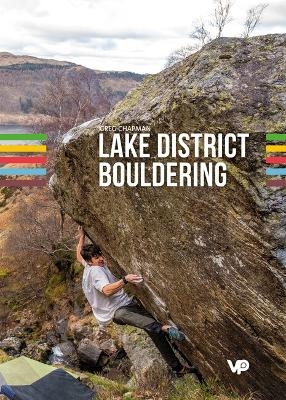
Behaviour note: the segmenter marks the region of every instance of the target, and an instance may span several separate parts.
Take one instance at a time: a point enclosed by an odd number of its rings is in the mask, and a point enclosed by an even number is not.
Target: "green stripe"
[[[0,134],[0,140],[46,140],[48,135],[40,133],[38,134]]]
[[[286,134],[279,134],[273,133],[270,133],[266,134],[266,140],[269,141],[286,141]]]

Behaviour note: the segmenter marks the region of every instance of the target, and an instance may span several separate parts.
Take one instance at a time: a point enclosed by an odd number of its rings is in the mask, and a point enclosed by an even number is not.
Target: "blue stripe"
[[[0,168],[0,174],[1,176],[6,175],[46,175],[46,168]]]
[[[267,168],[266,171],[266,175],[270,176],[277,175],[286,175],[286,168]]]

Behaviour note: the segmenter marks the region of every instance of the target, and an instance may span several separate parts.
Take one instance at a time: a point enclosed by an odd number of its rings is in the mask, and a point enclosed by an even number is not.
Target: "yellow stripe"
[[[272,152],[276,153],[281,152],[286,152],[286,145],[267,145],[266,148],[266,152]]]
[[[0,145],[0,153],[9,152],[46,152],[46,145]]]

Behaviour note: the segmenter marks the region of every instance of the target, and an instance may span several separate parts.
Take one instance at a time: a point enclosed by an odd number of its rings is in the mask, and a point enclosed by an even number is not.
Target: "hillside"
[[[72,66],[76,64],[74,64],[69,62],[53,60],[54,59],[43,59],[31,56],[26,55],[20,56],[7,52],[0,52],[0,65],[1,67],[5,66],[9,66],[21,64],[46,64],[58,66]]]
[[[44,92],[51,79],[60,71],[66,76],[79,76],[85,73],[90,75],[92,99],[93,104],[96,108],[97,112],[97,116],[101,116],[110,110],[112,106],[124,97],[128,91],[136,86],[143,79],[142,75],[129,72],[117,72],[113,71],[107,72],[99,71],[95,71],[69,62],[44,59],[28,56],[17,56],[3,51],[0,55],[0,118],[2,124],[13,122],[13,115],[16,123],[17,121],[16,116],[25,116],[28,124],[29,118],[28,114],[33,112],[33,107]]]

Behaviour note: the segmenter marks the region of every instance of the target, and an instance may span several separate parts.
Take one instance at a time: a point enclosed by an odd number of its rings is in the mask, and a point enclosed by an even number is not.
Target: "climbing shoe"
[[[205,384],[206,386],[206,383],[203,378],[201,374],[196,367],[192,366],[184,366],[181,370],[177,371],[178,370],[172,370],[171,377],[175,380],[183,377],[188,374],[192,374],[193,378],[199,382],[201,384]]]
[[[173,375],[177,378],[181,378],[187,374],[197,374],[198,372],[198,371],[195,367],[191,366],[185,366],[179,371],[173,371]]]
[[[172,327],[168,328],[167,332],[169,339],[173,340],[182,341],[186,339],[186,337],[178,328],[171,326]]]

